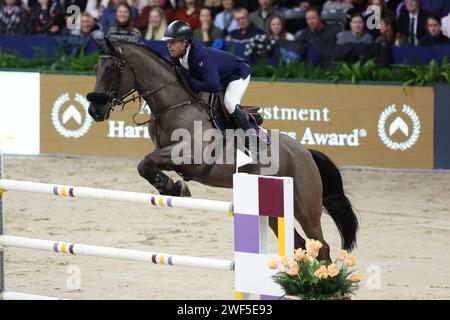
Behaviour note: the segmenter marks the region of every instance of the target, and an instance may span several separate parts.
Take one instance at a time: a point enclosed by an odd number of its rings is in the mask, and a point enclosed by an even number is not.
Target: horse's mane
[[[144,44],[132,42],[127,41],[122,39],[113,41],[116,43],[120,45],[124,45],[139,48],[150,53],[155,56],[161,60],[171,68],[173,69],[176,65],[170,60],[168,59],[160,53],[149,46]]]
[[[164,56],[149,46],[140,43],[130,42],[122,39],[118,39],[113,41],[119,45],[124,45],[133,47],[144,50],[152,56],[156,56],[157,58],[165,63],[180,81],[185,90],[191,95],[196,98],[197,101],[200,101],[201,99],[198,94],[197,94],[191,89],[184,76],[181,72],[178,66],[172,61],[168,59]]]

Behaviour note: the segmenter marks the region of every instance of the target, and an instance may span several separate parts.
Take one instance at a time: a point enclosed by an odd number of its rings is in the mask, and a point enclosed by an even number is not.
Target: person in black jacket
[[[433,14],[429,14],[427,18],[427,24],[426,26],[428,33],[425,37],[420,40],[420,45],[423,46],[446,45],[450,44],[450,39],[443,35],[441,29],[441,23],[438,15]]]
[[[317,8],[309,8],[306,12],[306,19],[308,27],[302,31],[298,40],[300,44],[300,55],[304,60],[307,52],[308,46],[315,46],[319,45],[321,48],[326,47],[333,47],[336,43],[336,34],[333,30],[323,23],[320,13]]]
[[[402,12],[398,19],[397,24],[397,29],[400,35],[400,44],[402,45],[417,46],[421,38],[422,38],[426,35],[426,31],[425,27],[427,14],[426,12],[420,9],[419,0],[405,0],[406,12]]]

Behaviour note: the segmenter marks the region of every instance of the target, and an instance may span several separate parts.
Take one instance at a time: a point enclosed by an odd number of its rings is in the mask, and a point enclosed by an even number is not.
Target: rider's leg
[[[224,96],[224,103],[228,113],[231,115],[233,121],[237,128],[242,129],[247,136],[246,145],[254,161],[256,161],[257,151],[257,146],[255,142],[250,143],[248,136],[255,135],[254,129],[252,128],[248,119],[244,111],[240,106],[241,100],[247,88],[250,81],[250,75],[245,79],[240,79],[230,82],[227,87]]]

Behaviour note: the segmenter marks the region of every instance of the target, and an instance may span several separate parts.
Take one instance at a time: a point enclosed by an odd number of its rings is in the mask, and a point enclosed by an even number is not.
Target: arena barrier
[[[271,276],[277,271],[267,268],[267,261],[274,256],[286,256],[292,257],[294,251],[293,178],[269,177],[236,173],[233,177],[233,202],[165,196],[141,193],[92,188],[79,187],[3,179],[3,156],[0,154],[0,299],[9,300],[29,300],[58,299],[58,298],[14,292],[5,290],[5,259],[3,249],[11,247],[74,255],[124,260],[178,267],[186,267],[235,272],[235,299],[249,299],[251,294],[257,294],[262,299],[279,299],[283,294],[281,288],[272,281]],[[225,213],[234,217],[234,261],[190,256],[97,246],[13,236],[3,234],[3,207],[4,193],[13,191],[39,193],[62,197],[85,198],[142,203],[147,203],[152,206],[207,210]],[[269,253],[268,236],[269,232],[268,221],[270,217],[278,219],[278,253]]]

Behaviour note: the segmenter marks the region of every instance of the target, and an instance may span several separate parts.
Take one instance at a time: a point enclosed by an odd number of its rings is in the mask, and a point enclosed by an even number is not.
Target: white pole
[[[54,297],[38,295],[29,294],[17,292],[9,291],[7,291],[0,294],[0,300],[66,300],[64,299]]]
[[[0,179],[0,188],[9,191],[18,191],[38,193],[51,194],[64,197],[88,198],[141,203],[147,203],[154,206],[172,207],[192,209],[198,209],[225,213],[229,213],[233,211],[232,202],[214,200],[198,199],[183,197],[164,196],[151,194],[132,192],[103,189],[70,186],[12,180]]]
[[[71,254],[82,256],[87,256],[125,260],[167,265],[207,269],[225,271],[234,271],[234,262],[229,260],[206,258],[159,253],[135,250],[77,244],[21,237],[1,235],[0,238],[0,246],[21,248]]]

